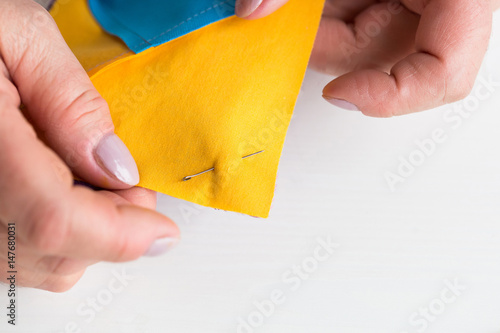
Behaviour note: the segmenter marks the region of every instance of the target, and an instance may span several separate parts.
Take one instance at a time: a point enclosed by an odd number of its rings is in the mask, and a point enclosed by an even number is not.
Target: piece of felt
[[[121,38],[128,46],[132,50],[137,53],[154,46],[157,46],[183,35],[212,23],[233,15],[235,10],[235,0],[139,0],[88,0],[89,6],[95,18],[106,31]]]
[[[140,186],[206,206],[261,217],[268,216],[274,192],[276,174],[287,129],[303,79],[323,8],[324,0],[292,0],[267,18],[251,21],[233,17],[219,21],[169,42],[134,55],[127,54],[93,69],[90,74],[95,87],[109,103],[116,131],[129,148],[138,165],[141,177]],[[79,60],[85,64],[92,47],[88,37],[81,45],[79,35],[87,32],[63,32]],[[58,15],[55,21],[68,29],[81,29],[68,23],[73,17]],[[181,179],[213,167],[212,171],[186,181]],[[244,159],[242,157],[262,150],[263,153]],[[101,32],[95,32],[97,40],[102,40]],[[64,0],[74,2],[84,0]]]
[[[56,22],[63,37],[86,71],[91,75],[107,64],[121,57],[126,57],[134,54],[119,38],[109,34],[101,28],[92,15],[85,0],[65,0],[63,1],[56,1],[52,7],[50,12]]]

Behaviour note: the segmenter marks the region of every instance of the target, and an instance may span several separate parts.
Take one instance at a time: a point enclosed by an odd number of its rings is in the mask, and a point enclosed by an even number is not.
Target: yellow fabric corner
[[[64,38],[82,65],[90,74],[105,65],[111,61],[134,54],[120,39],[105,32],[94,19],[89,9],[85,0],[60,0],[55,2],[50,12],[58,26]]]
[[[135,55],[127,55],[90,74],[96,88],[109,103],[117,133],[128,146],[138,165],[141,177],[140,186],[206,206],[261,217],[268,216],[274,192],[276,174],[287,129],[301,85],[318,27],[324,0],[292,0],[271,16],[258,20],[250,21],[232,17],[210,25],[170,42]],[[81,63],[88,63],[92,47],[92,38],[88,36],[81,41],[78,31],[62,31]],[[70,12],[67,17],[60,12],[56,19],[62,30],[80,29],[67,22],[73,19]],[[214,167],[214,170],[187,181],[181,181],[186,177]],[[98,29],[92,32],[101,43],[103,31]],[[245,159],[241,158],[261,150],[265,152]],[[68,0],[76,4],[85,0]]]

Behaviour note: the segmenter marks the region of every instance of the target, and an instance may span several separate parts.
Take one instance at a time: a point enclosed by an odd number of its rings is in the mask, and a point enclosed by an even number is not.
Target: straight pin
[[[215,168],[213,167],[211,168],[196,174],[184,177],[182,180],[183,181],[187,181],[193,178],[201,175],[215,170]],[[256,155],[264,152],[266,150],[263,150],[256,152],[242,157],[242,159],[245,159]]]

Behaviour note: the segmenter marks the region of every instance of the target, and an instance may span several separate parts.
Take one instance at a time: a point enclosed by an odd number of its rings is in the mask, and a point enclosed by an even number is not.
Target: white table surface
[[[0,316],[0,332],[173,332],[190,333],[275,332],[298,333],[325,332],[358,333],[449,332],[500,333],[500,85],[489,97],[483,98],[484,85],[465,102],[423,113],[392,119],[371,119],[358,113],[335,109],[321,99],[321,88],[331,78],[308,72],[287,138],[281,162],[271,217],[265,220],[205,208],[164,196],[159,199],[159,210],[174,219],[182,229],[183,240],[175,250],[163,257],[124,264],[99,264],[90,268],[79,283],[68,293],[54,294],[38,290],[20,289],[18,299],[18,324],[14,329],[6,324],[6,315]],[[447,136],[413,173],[391,191],[384,177],[387,172],[396,173],[401,158],[418,157],[416,141],[427,140],[437,128]],[[495,33],[480,76],[500,83],[500,18],[497,14]],[[325,260],[318,262],[313,255],[319,239],[329,238],[339,245]],[[291,269],[303,263],[311,274],[298,277]],[[7,287],[0,286],[0,304],[6,314]],[[284,293],[270,312],[271,293]],[[457,116],[456,109],[473,109],[468,118]],[[120,283],[114,276],[126,273],[130,278]],[[92,298],[99,299],[95,310],[86,303]],[[241,320],[254,326],[238,327]],[[254,303],[267,304],[261,311]],[[457,291],[449,284],[459,284]]]

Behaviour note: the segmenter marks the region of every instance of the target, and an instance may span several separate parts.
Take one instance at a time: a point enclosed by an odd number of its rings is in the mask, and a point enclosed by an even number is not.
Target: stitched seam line
[[[108,19],[113,23],[112,25],[121,27],[123,30],[132,36],[134,36],[134,39],[139,39],[145,41],[140,45],[148,44],[146,40],[140,35],[135,31],[131,29],[125,24],[123,24],[120,20],[116,18],[112,10],[111,10],[100,2],[99,0],[92,1],[91,0],[87,0],[87,4],[91,13],[93,14],[96,12],[91,8],[97,8],[97,11],[102,13],[107,12]],[[109,34],[116,35],[111,33],[107,30],[99,19],[94,15],[97,19],[97,23]],[[97,15],[100,17],[106,17],[106,13],[102,15]],[[103,21],[107,21],[104,18]]]
[[[158,35],[152,38],[137,45],[136,47],[140,47],[153,41],[178,28],[182,25],[201,15],[203,15],[212,10],[226,3],[230,2],[230,0],[227,0],[220,2],[188,18],[180,23]],[[114,60],[132,51],[129,50],[122,53],[110,59],[97,64],[89,69],[86,69],[87,73],[98,67]]]
[[[174,30],[178,28],[184,24],[199,16],[203,15],[212,10],[224,4],[229,2],[231,0],[225,0],[210,7],[186,19],[178,24],[158,35],[149,39],[148,40],[137,45],[136,46],[136,47],[140,47],[146,44],[150,44],[156,40],[157,39]]]

